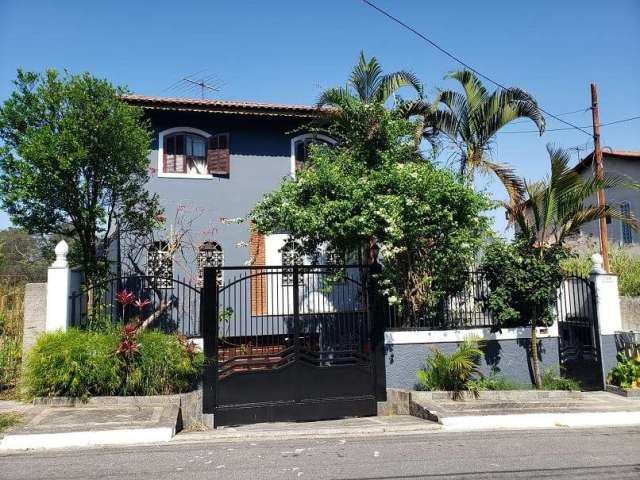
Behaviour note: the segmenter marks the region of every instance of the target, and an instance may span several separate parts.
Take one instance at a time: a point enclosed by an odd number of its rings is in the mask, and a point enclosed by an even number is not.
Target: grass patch
[[[0,279],[0,396],[4,397],[7,391],[13,391],[17,383],[21,368],[23,321],[23,305],[25,284],[11,279]]]
[[[9,428],[14,426],[21,422],[21,416],[17,414],[13,413],[0,413],[0,433],[2,433]]]
[[[491,375],[477,380],[473,380],[472,382],[477,390],[482,391],[500,391],[523,390],[529,390],[533,386],[529,385],[520,384],[502,376],[495,375]]]

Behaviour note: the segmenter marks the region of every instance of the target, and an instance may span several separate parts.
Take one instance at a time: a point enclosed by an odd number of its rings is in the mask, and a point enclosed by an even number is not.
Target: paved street
[[[209,443],[179,443],[144,447],[106,448],[0,455],[0,478],[13,480],[102,479],[130,478],[149,480],[188,479],[339,479],[378,480],[436,478],[485,479],[540,478],[585,479],[640,478],[640,427],[628,428],[585,430],[566,430],[454,433],[438,432],[416,435],[389,436],[385,435],[355,438],[334,438],[276,441]]]

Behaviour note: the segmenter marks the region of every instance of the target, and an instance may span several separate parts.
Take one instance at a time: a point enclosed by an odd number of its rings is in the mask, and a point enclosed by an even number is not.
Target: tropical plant
[[[14,91],[0,108],[0,204],[10,215],[12,222],[31,233],[63,235],[75,239],[72,245],[89,284],[94,284],[108,269],[106,255],[116,236],[116,228],[123,236],[149,231],[156,226],[156,218],[160,210],[157,197],[144,187],[148,180],[148,156],[152,135],[141,108],[129,105],[120,99],[125,90],[88,74],[60,76],[54,69],[41,74],[18,70]]]
[[[358,143],[340,143],[334,148],[315,146],[311,148],[309,159],[310,166],[298,172],[295,179],[285,179],[278,190],[266,195],[251,212],[259,232],[264,233],[286,231],[301,242],[306,252],[312,254],[320,245],[329,244],[339,252],[359,251],[373,239],[379,243],[384,265],[381,284],[390,302],[401,304],[405,318],[434,312],[433,306],[443,294],[457,286],[477,253],[489,222],[482,212],[493,206],[487,197],[465,185],[451,171],[437,168],[423,158],[407,135],[414,125],[392,112],[379,109],[380,123],[387,147],[377,151],[378,163],[370,164],[364,160]]]
[[[474,337],[468,337],[462,341],[456,350],[451,355],[447,355],[437,349],[433,349],[431,355],[426,358],[425,367],[417,372],[417,389],[430,391],[441,390],[449,392],[454,400],[462,398],[464,392],[469,392],[478,397],[478,385],[472,381],[479,375],[478,367],[482,352],[479,345],[479,340]]]
[[[333,112],[338,118],[344,108],[358,103],[369,104],[385,104],[401,87],[411,87],[420,97],[423,92],[423,86],[415,74],[403,70],[383,75],[383,70],[376,57],[371,57],[368,61],[361,51],[358,62],[352,71],[346,86],[329,88],[322,93],[318,101],[318,105],[333,107]]]
[[[434,126],[425,130],[425,136],[430,138],[433,134],[433,129],[446,135],[459,152],[460,172],[468,182],[472,181],[476,172],[495,174],[503,184],[511,200],[517,201],[521,198],[523,191],[522,181],[508,165],[496,162],[491,159],[491,145],[497,132],[512,121],[519,118],[527,118],[533,120],[541,135],[545,127],[545,121],[541,111],[533,97],[522,89],[513,87],[494,91],[490,94],[480,80],[473,72],[466,70],[452,72],[446,77],[460,82],[464,93],[452,90],[440,91],[433,102],[441,107],[436,110],[425,104],[424,113],[426,126]],[[417,113],[415,107],[411,113]]]
[[[495,252],[484,263],[488,272],[493,272],[491,283],[493,300],[490,306],[499,318],[506,320],[523,321],[531,327],[531,349],[532,367],[536,386],[541,388],[542,382],[538,355],[539,345],[536,326],[548,324],[552,317],[552,300],[561,281],[560,262],[567,257],[564,244],[567,239],[578,232],[581,226],[606,215],[628,223],[635,229],[640,228],[640,222],[633,217],[629,217],[610,205],[598,205],[591,202],[598,190],[623,186],[639,188],[627,179],[619,177],[608,177],[601,180],[595,177],[583,178],[569,166],[569,154],[561,149],[547,146],[552,169],[548,178],[540,182],[531,183],[523,182],[526,194],[525,200],[517,203],[504,202],[508,218],[517,226],[516,243],[509,247],[497,244]],[[506,276],[505,271],[513,274]]]
[[[629,356],[624,353],[619,353],[617,357],[617,364],[609,373],[607,381],[611,384],[628,389],[640,389],[640,351],[633,356]]]

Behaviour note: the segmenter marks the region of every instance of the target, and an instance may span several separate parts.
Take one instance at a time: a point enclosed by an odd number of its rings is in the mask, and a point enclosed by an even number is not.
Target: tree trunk
[[[536,326],[536,319],[534,319],[531,325],[531,354],[532,366],[534,378],[535,385],[537,389],[541,389],[542,383],[539,360],[538,351],[538,342]]]

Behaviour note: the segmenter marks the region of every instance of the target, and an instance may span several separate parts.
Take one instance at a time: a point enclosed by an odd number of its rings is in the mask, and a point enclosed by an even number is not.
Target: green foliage
[[[0,338],[0,391],[15,387],[20,370],[22,351],[22,345],[20,339],[18,339],[2,335]]]
[[[549,326],[554,322],[556,293],[563,279],[559,263],[568,256],[561,246],[557,245],[541,250],[531,245],[530,241],[517,235],[515,240],[510,243],[498,239],[487,247],[481,266],[487,280],[489,288],[487,303],[494,319],[495,329],[536,325],[536,326]]]
[[[433,126],[437,131],[445,133],[453,142],[453,146],[459,150],[460,171],[471,182],[475,172],[495,174],[503,184],[509,195],[510,200],[518,202],[523,194],[523,182],[508,165],[493,162],[490,153],[493,140],[499,130],[514,120],[520,118],[528,118],[534,123],[541,135],[545,127],[544,117],[534,98],[519,88],[500,88],[490,94],[480,80],[473,72],[466,70],[452,72],[446,77],[456,80],[462,88],[463,92],[448,90],[440,91],[434,103],[439,104],[440,108],[434,112],[430,109],[425,110],[425,122],[428,127]],[[428,137],[431,133],[431,127],[426,132]]]
[[[378,105],[359,106],[353,108],[367,110],[363,115],[375,112],[380,140],[377,148],[370,150],[359,122],[355,122],[353,131],[334,148],[316,146],[311,148],[309,167],[297,172],[296,179],[286,179],[277,191],[269,194],[253,209],[252,216],[260,233],[286,231],[301,242],[308,253],[314,252],[320,244],[328,243],[339,252],[359,251],[374,238],[380,246],[384,267],[382,283],[391,303],[400,303],[406,311],[418,315],[423,314],[446,292],[459,287],[458,283],[473,260],[487,229],[488,221],[482,213],[492,206],[487,197],[466,186],[450,171],[436,168],[422,156],[411,139],[413,124]]]
[[[204,358],[202,352],[187,353],[184,345],[176,335],[168,335],[159,331],[141,331],[137,339],[139,347],[132,371],[127,377],[123,390],[125,395],[146,395],[167,394],[187,391],[194,387],[194,381],[198,378],[203,366]]]
[[[0,413],[0,433],[13,426],[19,423],[21,419],[20,415],[13,413]]]
[[[426,358],[424,369],[417,372],[417,389],[430,391],[441,390],[450,392],[453,399],[460,399],[465,391],[469,391],[477,397],[478,393],[477,383],[473,381],[475,375],[480,374],[477,369],[482,353],[477,338],[466,338],[458,347],[454,353],[447,355],[434,348],[431,355]]]
[[[612,273],[618,275],[618,285],[620,296],[640,296],[640,256],[631,249],[622,247],[610,247],[609,253],[610,267]],[[577,274],[583,276],[588,276],[592,267],[592,263],[590,258],[595,249],[578,252],[577,256],[564,260],[561,265],[564,272],[571,274]]]
[[[469,382],[479,391],[498,391],[521,390],[526,389],[527,387],[502,376],[496,375],[492,375]]]
[[[119,97],[126,91],[87,74],[61,76],[54,70],[39,74],[19,70],[15,82],[15,90],[0,108],[0,200],[2,207],[9,212],[13,223],[33,233],[66,235],[75,239],[80,263],[91,282],[107,268],[104,255],[112,241],[116,222],[122,233],[147,233],[153,226],[159,209],[157,197],[144,188],[148,178],[147,168],[151,134],[148,124],[143,121],[143,109],[126,104]]]
[[[97,395],[146,395],[175,393],[188,390],[199,376],[203,363],[203,354],[188,347],[179,337],[156,331],[143,331],[136,336],[136,347],[130,364],[126,363],[120,352],[122,340],[120,331],[98,332],[71,329],[65,332],[48,333],[41,336],[27,358],[22,383],[26,397],[45,396],[71,396],[85,399]]]
[[[71,329],[65,332],[55,332],[42,335],[27,356],[23,378],[24,393],[27,397],[46,396],[69,396],[85,399],[93,395],[113,395],[117,393],[121,383],[121,362],[115,354],[119,339],[117,334],[103,334],[95,332],[85,332],[75,329]]]
[[[552,369],[547,369],[542,374],[542,379],[541,388],[544,390],[555,390],[576,391],[580,391],[580,383],[577,381],[560,375]]]
[[[632,357],[628,356],[623,353],[619,353],[616,366],[609,372],[607,381],[611,384],[627,389],[640,388],[640,353]]]

